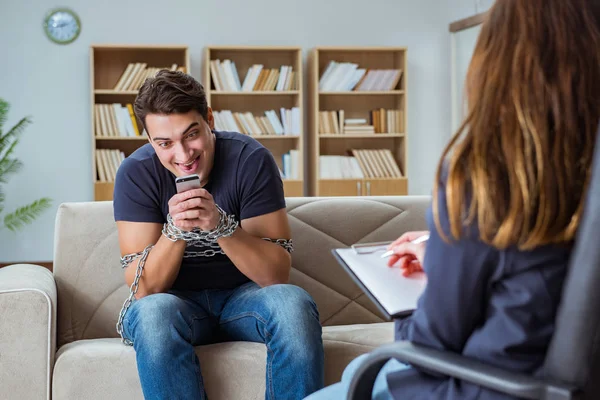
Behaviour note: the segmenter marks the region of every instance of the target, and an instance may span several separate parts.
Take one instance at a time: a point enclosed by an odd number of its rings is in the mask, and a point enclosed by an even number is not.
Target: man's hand
[[[422,271],[422,264],[425,252],[426,242],[415,244],[411,242],[420,237],[430,233],[427,231],[414,231],[412,232],[407,232],[401,236],[388,246],[388,250],[393,250],[394,253],[388,260],[387,266],[399,266],[402,271],[403,276],[407,276],[415,272]]]
[[[212,196],[209,192],[204,189],[192,189],[181,193],[176,194],[168,201],[169,209],[169,213],[173,220],[173,224],[178,228],[184,231],[192,231],[195,227],[207,232],[217,227],[220,217]]]

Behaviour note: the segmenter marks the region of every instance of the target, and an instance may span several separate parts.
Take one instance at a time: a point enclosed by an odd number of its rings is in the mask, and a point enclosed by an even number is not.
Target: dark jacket
[[[427,244],[423,266],[428,279],[427,287],[418,303],[418,307],[411,317],[396,321],[396,340],[408,340],[417,344],[458,353],[505,369],[532,374],[538,373],[554,331],[554,323],[572,246],[543,246],[530,251],[520,251],[515,248],[499,250],[480,241],[476,225],[468,228],[469,232],[459,240],[444,241],[436,231],[431,207],[426,218],[431,234]],[[508,399],[512,397],[455,379],[429,375],[414,368],[388,375],[388,383],[395,399]],[[440,220],[443,230],[450,239],[445,190],[440,190],[439,198]]]

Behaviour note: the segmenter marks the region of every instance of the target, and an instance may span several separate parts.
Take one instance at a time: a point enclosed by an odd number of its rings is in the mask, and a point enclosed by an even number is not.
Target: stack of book
[[[388,110],[381,108],[377,110],[372,110],[370,113],[371,121],[374,127],[376,133],[403,133],[403,112],[400,110]]]
[[[402,133],[403,120],[402,120],[403,114],[401,110],[386,110],[382,108],[380,109],[369,111],[370,122],[367,118],[345,118],[345,114],[344,110],[332,111],[319,111],[319,134],[359,134],[382,133]]]
[[[349,151],[353,156],[329,155],[321,155],[319,158],[319,165],[320,179],[351,179],[374,178],[401,178],[403,175],[390,150],[388,149],[354,149]]]
[[[291,109],[280,108],[279,112],[281,119],[278,116],[276,110],[269,110],[264,112],[265,116],[255,116],[250,112],[233,112],[229,110],[214,111],[215,127],[218,130],[239,132],[244,134],[253,135],[291,135],[296,136],[300,135],[300,114],[298,106]]]
[[[350,151],[356,158],[366,178],[401,178],[403,175],[395,160],[391,150],[387,149],[354,149]]]
[[[402,69],[372,69],[360,68],[357,63],[330,61],[322,75],[319,81],[319,91],[324,92],[349,91],[385,91],[394,90],[397,86],[402,76]]]
[[[248,92],[253,91],[282,91],[297,90],[296,83],[296,77],[292,67],[288,65],[282,65],[279,69],[275,68],[266,68],[261,64],[255,64],[250,67],[243,82],[241,82],[234,62],[227,59],[222,61],[218,59],[210,61],[210,68],[212,81],[216,91]]]
[[[361,118],[355,118],[351,119],[344,119],[343,132],[345,134],[371,134],[375,133],[374,126],[368,123],[367,119]]]
[[[185,67],[173,64],[169,67],[148,67],[147,63],[139,62],[134,63],[129,63],[112,90],[119,91],[131,91],[138,90],[146,79],[155,75],[159,71],[164,69],[177,70],[185,72]]]
[[[125,158],[124,152],[113,149],[96,149],[95,151],[97,178],[100,182],[114,182],[116,177],[116,173],[120,165]]]
[[[126,137],[132,137],[141,136],[136,117],[135,117],[132,104],[127,104],[123,106],[117,102],[112,104],[94,104],[94,114],[95,136],[100,137],[113,137],[117,136]]]
[[[286,153],[282,155],[282,160],[283,170],[281,173],[282,178],[287,179],[299,179],[300,175],[299,171],[300,165],[299,155],[299,151],[295,149],[291,149]]]

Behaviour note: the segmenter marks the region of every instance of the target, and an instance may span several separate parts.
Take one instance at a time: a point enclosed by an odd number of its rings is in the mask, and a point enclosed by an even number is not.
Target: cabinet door
[[[299,180],[285,180],[284,178],[283,182],[284,188],[284,193],[285,197],[302,197],[303,195],[303,181]]]
[[[375,196],[398,195],[408,195],[407,186],[407,178],[397,179],[387,179],[368,179],[364,181],[363,188],[363,195],[368,196]]]
[[[319,180],[319,191],[318,196],[361,196],[363,192],[363,184],[362,180],[344,179],[346,180]]]

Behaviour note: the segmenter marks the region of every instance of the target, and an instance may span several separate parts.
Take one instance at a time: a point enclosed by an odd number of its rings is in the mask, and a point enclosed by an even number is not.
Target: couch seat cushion
[[[135,353],[132,347],[123,345],[119,339],[93,339],[76,341],[59,348],[54,369],[52,391],[54,400],[73,399],[143,399],[136,366]],[[211,400],[228,399],[264,399],[266,348],[263,344],[244,342],[229,342],[196,347],[196,352],[199,357],[208,396]],[[338,381],[346,365],[354,358],[373,349],[379,345],[393,341],[393,323],[376,323],[361,325],[333,326],[324,328],[323,336],[325,349],[325,380],[327,385]]]

